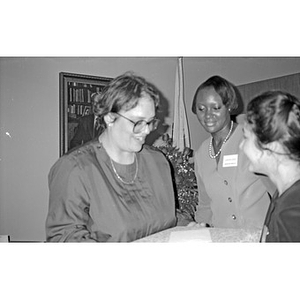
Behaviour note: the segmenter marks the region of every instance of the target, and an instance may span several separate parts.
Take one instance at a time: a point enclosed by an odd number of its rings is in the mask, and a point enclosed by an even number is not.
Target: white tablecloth
[[[238,229],[216,228],[204,228],[196,229],[192,227],[188,227],[178,226],[154,234],[136,241],[134,242],[181,242],[179,241],[186,242],[200,241],[207,242],[234,242],[251,243],[259,242],[261,230],[251,229]],[[179,235],[175,233],[181,231]]]

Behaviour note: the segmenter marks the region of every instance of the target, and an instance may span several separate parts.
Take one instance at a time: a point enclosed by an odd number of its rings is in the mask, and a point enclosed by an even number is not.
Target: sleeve
[[[50,171],[48,179],[49,181],[49,209],[46,224],[46,240],[49,242],[87,242],[106,241],[109,237],[105,236],[105,234],[101,237],[98,232],[97,236],[93,235],[88,229],[89,215],[89,197],[86,184],[87,180],[84,176],[82,170],[67,158],[63,158],[56,163]]]
[[[183,211],[179,209],[176,209],[176,217],[177,223],[176,221],[176,226],[185,226],[189,224],[189,223],[194,221],[194,220],[188,213]]]
[[[195,172],[197,181],[198,191],[198,202],[195,213],[195,221],[199,223],[203,222],[209,224],[213,223],[212,222],[212,221],[211,200],[206,191],[204,184],[200,175],[199,165],[198,160],[199,159],[195,158]]]

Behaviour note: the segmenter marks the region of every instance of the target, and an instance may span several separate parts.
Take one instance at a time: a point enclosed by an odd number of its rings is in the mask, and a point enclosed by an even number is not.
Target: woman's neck
[[[216,150],[221,147],[226,138],[226,141],[230,138],[236,128],[237,124],[232,121],[224,128],[224,129],[216,133],[212,134],[213,141],[213,145],[215,149]]]
[[[270,179],[276,186],[280,195],[283,193],[293,185],[296,181],[300,180],[300,169],[299,164],[295,164],[297,163],[291,161],[289,164],[281,165],[278,168],[278,172],[270,174]]]
[[[99,141],[102,145],[111,159],[118,163],[123,164],[132,164],[134,161],[135,157],[135,153],[133,152],[124,151],[118,147],[114,140],[107,131],[104,131],[99,137]]]

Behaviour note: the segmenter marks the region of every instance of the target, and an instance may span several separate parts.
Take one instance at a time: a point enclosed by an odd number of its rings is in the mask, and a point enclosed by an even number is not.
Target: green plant
[[[162,152],[163,152],[170,163],[173,174],[174,183],[175,189],[175,195],[177,203],[178,209],[194,218],[195,210],[198,203],[198,194],[196,178],[194,170],[194,166],[192,154],[193,150],[187,147],[182,151],[175,147],[174,148],[172,140],[167,133],[163,137],[164,144],[156,147]]]

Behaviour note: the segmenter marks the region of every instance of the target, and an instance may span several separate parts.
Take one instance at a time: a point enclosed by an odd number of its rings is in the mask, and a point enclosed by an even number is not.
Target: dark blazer
[[[79,120],[78,126],[76,127],[74,136],[70,142],[70,149],[71,149],[79,145],[81,145],[91,140],[95,137],[94,122],[94,114],[90,114],[82,117]]]
[[[274,195],[268,210],[266,217],[262,234],[261,241],[272,242],[300,242],[300,180],[297,180],[291,187],[286,190],[279,196],[278,190],[275,195]]]

